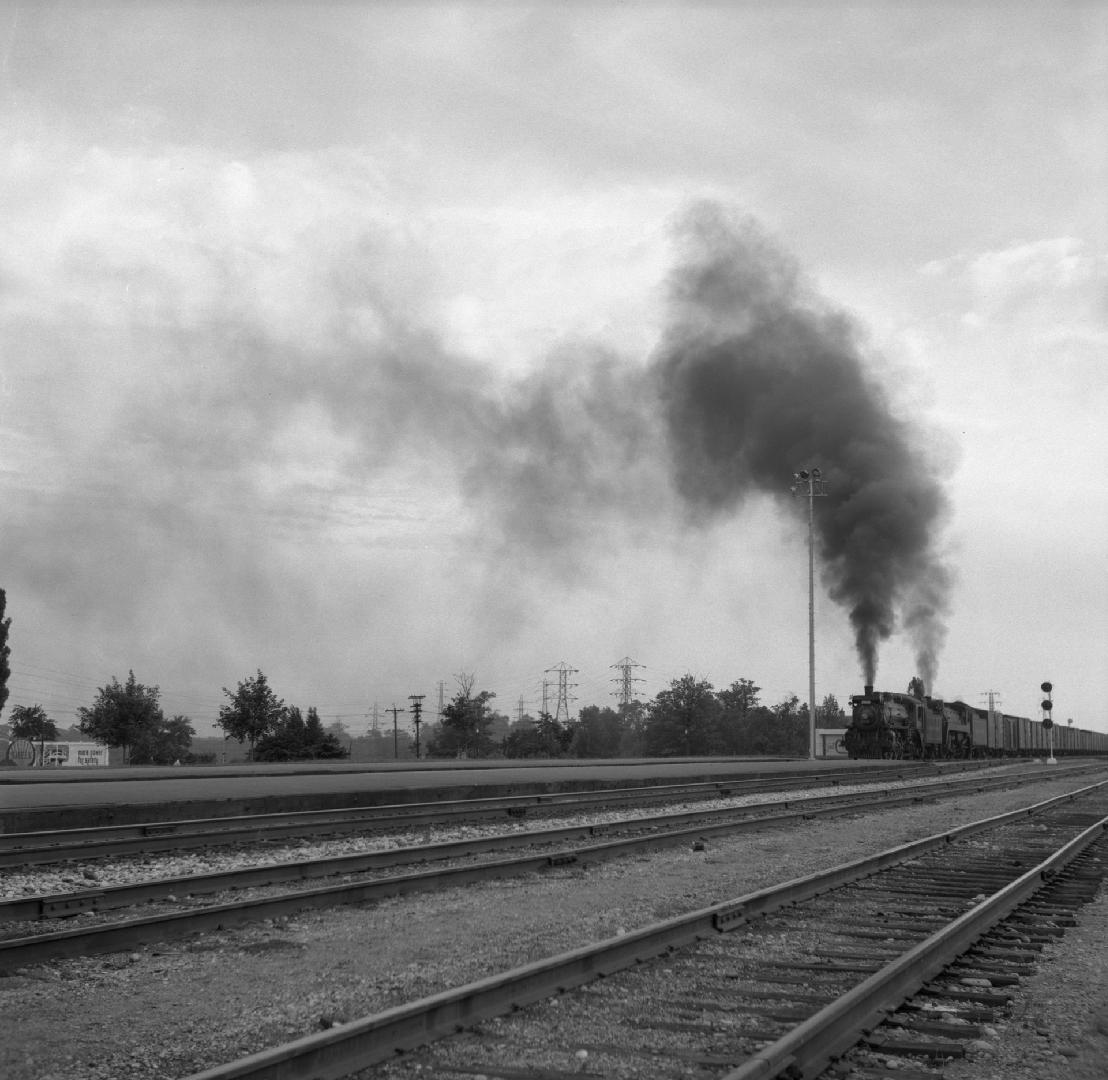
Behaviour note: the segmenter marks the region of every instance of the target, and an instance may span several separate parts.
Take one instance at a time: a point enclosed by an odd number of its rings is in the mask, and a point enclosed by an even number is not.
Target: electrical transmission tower
[[[625,707],[630,705],[634,698],[633,684],[646,681],[632,675],[633,669],[645,667],[628,657],[625,657],[611,667],[620,671],[620,676],[610,681],[620,683],[620,689],[611,693],[619,698],[621,707]]]
[[[997,708],[1000,704],[1000,691],[988,690],[980,692],[981,697],[987,697],[989,718],[992,722]]]
[[[563,661],[559,665],[545,670],[546,675],[555,671],[558,676],[558,694],[556,708],[554,715],[556,721],[563,720],[569,723],[569,705],[570,697],[568,693],[569,689],[574,688],[579,684],[568,684],[569,675],[578,673],[578,669],[571,668]]]

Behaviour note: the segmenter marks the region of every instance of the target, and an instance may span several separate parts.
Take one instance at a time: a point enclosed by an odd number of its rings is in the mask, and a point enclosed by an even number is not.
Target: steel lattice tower
[[[578,673],[578,669],[571,668],[564,661],[552,668],[546,669],[545,673],[558,672],[558,695],[554,719],[569,723],[569,690],[578,684],[568,684],[569,675]]]
[[[612,681],[620,684],[620,689],[613,692],[613,696],[619,697],[621,706],[625,707],[630,705],[634,698],[633,684],[637,682],[644,682],[645,680],[632,676],[633,669],[645,667],[628,657],[625,657],[611,666],[621,672],[620,676]]]

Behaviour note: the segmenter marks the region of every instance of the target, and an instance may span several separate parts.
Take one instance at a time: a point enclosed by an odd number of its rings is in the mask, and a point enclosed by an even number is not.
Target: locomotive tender
[[[899,692],[877,691],[867,684],[864,694],[851,696],[852,717],[842,740],[851,759],[897,758],[914,759],[1027,756],[1051,753],[1068,755],[1108,753],[1108,734],[1064,726],[1054,726],[1050,732],[1043,722],[974,707],[960,701],[951,702]]]

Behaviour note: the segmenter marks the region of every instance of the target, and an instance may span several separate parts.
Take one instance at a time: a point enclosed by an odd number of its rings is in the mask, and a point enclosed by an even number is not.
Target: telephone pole
[[[791,490],[794,496],[806,497],[808,501],[809,594],[809,759],[814,760],[816,756],[815,651],[814,622],[814,498],[828,494],[820,468],[810,468],[795,472]]]
[[[420,745],[420,732],[422,705],[422,701],[426,695],[409,695],[409,700],[413,702],[411,710],[413,715],[413,720],[415,731],[415,743],[416,759],[419,760],[421,756]]]
[[[394,703],[391,708],[384,710],[392,712],[394,720],[394,759],[398,761],[398,734],[397,713],[407,711],[402,708],[398,708]]]

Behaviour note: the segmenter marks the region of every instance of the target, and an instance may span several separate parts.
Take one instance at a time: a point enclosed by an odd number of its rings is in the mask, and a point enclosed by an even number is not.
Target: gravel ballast
[[[0,1051],[0,1074],[7,1080],[96,1080],[176,1078],[372,1012],[676,915],[1069,790],[1079,782],[1048,777],[1013,791],[963,795],[940,803],[710,840],[704,851],[671,849],[586,869],[561,867],[538,877],[502,881],[366,906],[312,912],[239,930],[155,945],[134,953],[80,958],[39,965],[0,979],[0,1003],[5,1029]],[[1034,977],[1019,988],[1012,1019],[975,1050],[972,1060],[946,1067],[951,1080],[992,1080],[1010,1076],[1084,1080],[1105,1075],[1096,1057],[1098,1072],[1081,1073],[1087,1054],[1104,1050],[1108,1013],[1105,970],[1108,924],[1103,897],[1080,913],[1080,925],[1048,950]],[[1026,1040],[1024,1051],[1008,1057],[1008,1047]]]

